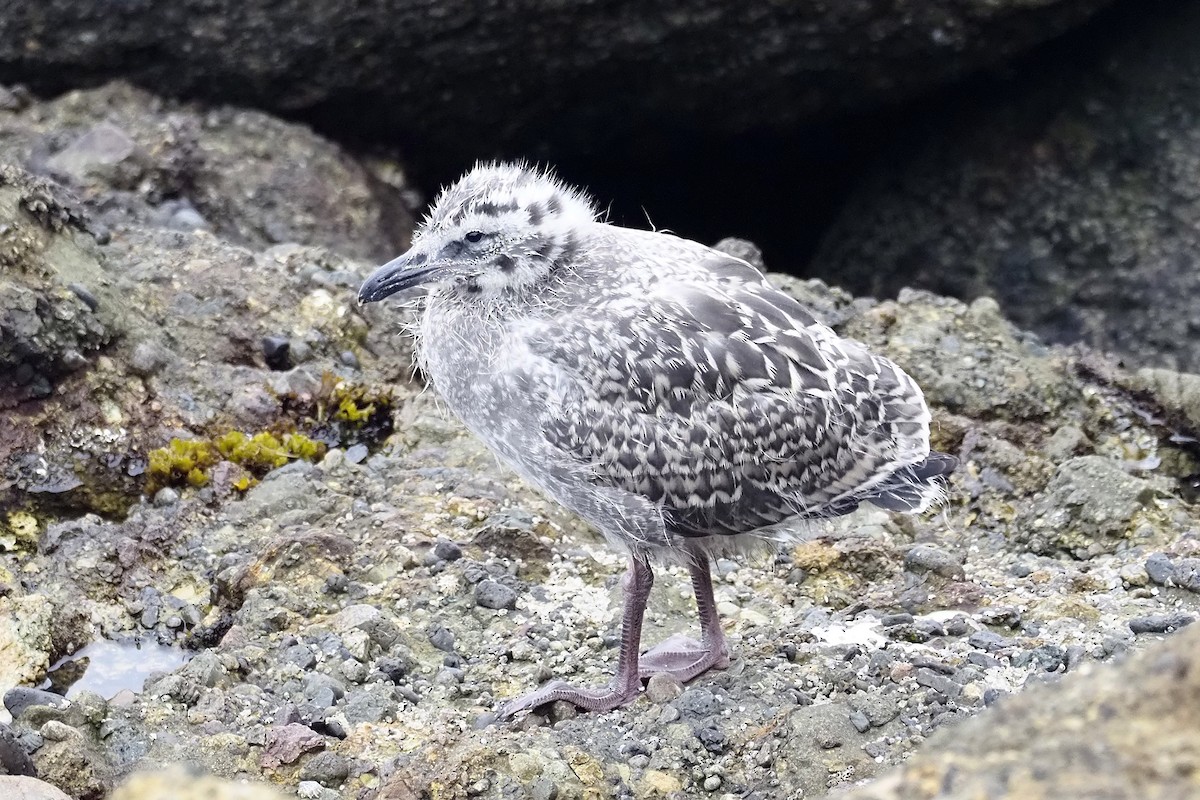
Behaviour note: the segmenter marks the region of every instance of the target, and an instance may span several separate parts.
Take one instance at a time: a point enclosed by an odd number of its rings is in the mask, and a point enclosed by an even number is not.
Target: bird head
[[[453,184],[442,190],[415,233],[410,250],[375,270],[363,283],[359,293],[359,304],[373,302],[415,287],[450,290],[468,297],[489,298],[535,289],[578,253],[580,227],[595,220],[597,214],[591,200],[579,191],[560,182],[548,172],[517,163],[480,163]]]

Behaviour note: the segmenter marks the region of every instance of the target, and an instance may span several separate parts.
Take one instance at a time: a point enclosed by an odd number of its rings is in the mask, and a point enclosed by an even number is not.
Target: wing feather
[[[529,338],[531,351],[573,387],[565,407],[547,403],[542,422],[549,444],[586,466],[596,482],[651,498],[677,533],[698,535],[742,533],[780,523],[791,516],[823,516],[852,510],[859,498],[899,469],[921,462],[928,454],[928,412],[919,389],[899,367],[834,334],[791,297],[771,287],[758,272],[738,260],[712,252],[686,280],[663,279],[653,291],[621,298],[619,314],[609,304],[573,308],[570,318],[547,321]]]

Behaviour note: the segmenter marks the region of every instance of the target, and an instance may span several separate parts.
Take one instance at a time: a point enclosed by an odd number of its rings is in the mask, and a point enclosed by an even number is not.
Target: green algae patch
[[[213,468],[223,461],[236,465],[245,471],[231,482],[232,488],[240,492],[248,490],[263,474],[296,460],[319,461],[327,451],[327,445],[300,433],[274,434],[266,431],[252,435],[239,431],[231,431],[213,439],[172,439],[167,446],[149,451],[145,489],[150,496],[165,487],[182,487],[201,488],[211,483]]]
[[[309,402],[295,400],[292,412],[304,418],[305,424],[301,425],[313,439],[323,442],[331,447],[347,447],[357,444],[363,444],[372,449],[393,433],[393,411],[396,401],[392,389],[349,383],[327,371],[323,376],[320,388]]]

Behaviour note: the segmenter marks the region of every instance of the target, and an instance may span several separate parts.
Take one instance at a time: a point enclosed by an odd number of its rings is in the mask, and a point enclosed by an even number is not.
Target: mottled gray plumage
[[[407,253],[374,273],[360,291],[364,303],[420,283],[430,288],[418,330],[418,353],[423,369],[455,415],[522,476],[586,519],[646,570],[647,557],[677,559],[707,574],[709,555],[789,536],[795,520],[847,514],[865,500],[901,512],[922,510],[937,498],[955,459],[929,452],[929,412],[919,388],[897,365],[836,334],[742,260],[672,235],[621,228],[598,221],[591,200],[547,175],[519,164],[479,165],[438,197]]]

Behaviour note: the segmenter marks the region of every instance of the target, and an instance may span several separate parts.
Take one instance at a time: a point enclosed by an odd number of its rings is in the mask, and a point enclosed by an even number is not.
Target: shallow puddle
[[[102,639],[89,644],[75,653],[61,660],[53,666],[41,688],[71,697],[83,690],[91,691],[109,700],[125,689],[139,694],[147,677],[153,673],[172,671],[187,661],[192,654],[179,648],[161,645],[153,642],[118,642]]]

